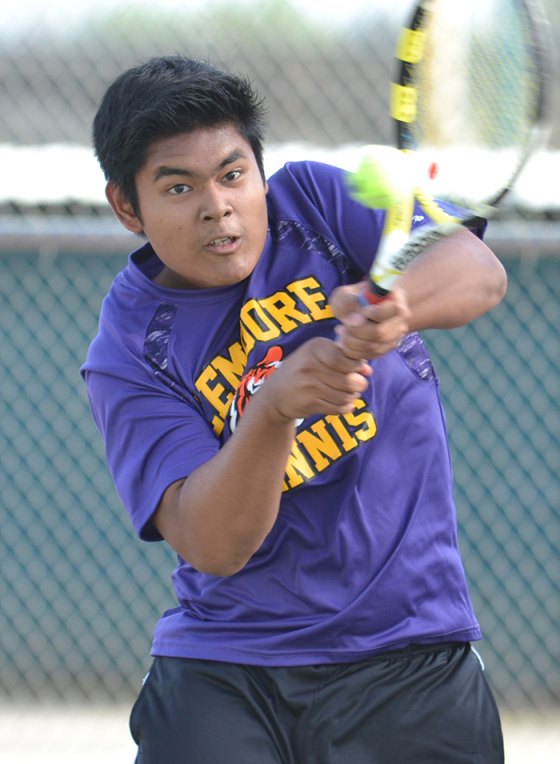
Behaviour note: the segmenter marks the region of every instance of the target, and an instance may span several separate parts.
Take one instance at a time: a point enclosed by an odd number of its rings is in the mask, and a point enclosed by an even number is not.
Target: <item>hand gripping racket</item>
[[[408,155],[415,199],[433,222],[415,230],[405,243],[394,232],[409,233],[412,220],[412,198],[405,195],[388,206],[380,249],[370,272],[368,302],[377,302],[389,294],[395,281],[418,254],[435,242],[463,227],[476,230],[482,221],[490,217],[513,186],[534,150],[543,144],[547,131],[547,104],[550,46],[548,26],[538,0],[470,0],[462,4],[454,0],[421,0],[415,4],[410,23],[401,30],[396,53],[398,71],[391,90],[391,114],[396,126],[398,150]],[[360,181],[355,175],[350,177],[350,185],[356,188]]]

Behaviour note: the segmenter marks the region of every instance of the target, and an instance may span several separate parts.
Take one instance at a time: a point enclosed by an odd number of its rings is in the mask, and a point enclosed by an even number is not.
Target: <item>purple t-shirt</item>
[[[412,333],[392,352],[372,362],[375,371],[354,412],[340,416],[318,416],[302,421],[297,431],[285,477],[278,521],[262,545],[242,570],[231,577],[207,576],[180,559],[172,576],[179,606],[164,613],[155,630],[152,654],[265,665],[296,665],[360,660],[377,651],[419,643],[479,639],[480,633],[470,600],[458,548],[450,458],[437,380],[421,336]],[[170,290],[151,281],[162,265],[148,243],[130,256],[127,267],[117,276],[103,304],[98,333],[91,346],[83,369],[95,421],[104,438],[108,463],[119,494],[139,535],[148,541],[160,538],[150,520],[165,489],[212,457],[234,432],[245,405],[287,354],[313,335],[333,337],[335,322],[327,301],[336,285],[358,281],[367,272],[381,236],[382,213],[366,209],[348,197],[343,171],[325,165],[304,162],[289,164],[269,179],[269,232],[263,254],[251,276],[242,283],[217,289]]]

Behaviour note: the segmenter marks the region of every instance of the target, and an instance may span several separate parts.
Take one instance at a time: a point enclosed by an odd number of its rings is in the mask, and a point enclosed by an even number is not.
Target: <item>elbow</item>
[[[469,263],[467,267],[471,277],[472,294],[481,314],[491,310],[502,302],[506,294],[508,281],[506,269],[492,250],[472,232],[463,232],[463,243],[468,246],[465,251],[468,256]]]
[[[247,563],[249,559],[219,559],[214,556],[206,558],[195,558],[187,561],[194,569],[203,574],[218,577],[230,577],[241,571]]]
[[[500,261],[496,258],[494,263],[493,272],[489,278],[484,282],[485,296],[488,305],[488,309],[492,309],[502,302],[507,292],[508,280],[506,270]]]
[[[255,540],[244,536],[240,537],[230,529],[230,534],[220,539],[216,533],[199,535],[191,531],[188,537],[190,541],[183,546],[186,556],[182,558],[192,567],[199,572],[208,575],[219,577],[230,577],[243,570],[260,546],[262,539]]]
[[[234,575],[242,570],[244,566],[210,566],[204,570],[198,571],[207,575],[212,576],[224,578],[230,577]]]
[[[179,557],[183,561],[199,572],[209,575],[220,577],[231,576],[243,569],[256,550],[246,537],[237,535],[230,529],[228,533],[223,533],[223,527],[216,523],[201,523],[200,514],[205,518],[206,513],[192,511],[192,505],[181,499],[186,480],[182,479],[171,485],[166,491],[151,520],[161,536]]]
[[[197,571],[206,575],[221,577],[230,577],[241,571],[247,564],[256,550],[243,544],[235,545],[231,543],[221,543],[216,537],[195,541],[191,535],[188,542],[181,545],[184,555],[179,551],[181,558]],[[174,548],[178,550],[178,545]]]
[[[182,560],[196,571],[203,574],[218,577],[229,577],[241,571],[245,567],[251,556],[234,555],[230,553],[221,553],[216,549],[205,549],[194,547],[192,543],[182,543],[176,539],[172,541],[166,539],[167,542],[178,556]]]
[[[507,273],[502,263],[486,244],[471,234],[470,238],[471,247],[470,253],[474,258],[469,269],[472,277],[471,284],[471,291],[474,302],[473,307],[476,314],[481,315],[491,310],[501,303],[506,294],[508,282]]]

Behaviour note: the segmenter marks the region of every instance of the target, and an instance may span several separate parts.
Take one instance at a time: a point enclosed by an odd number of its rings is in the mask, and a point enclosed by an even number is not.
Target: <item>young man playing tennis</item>
[[[95,420],[102,434],[113,479],[138,533],[145,540],[165,539],[180,557],[173,577],[179,606],[165,613],[155,629],[152,668],[132,712],[131,727],[141,764],[429,764],[503,761],[500,725],[496,708],[470,641],[480,638],[458,550],[447,439],[434,372],[417,330],[459,326],[498,304],[506,288],[503,269],[481,240],[464,231],[422,255],[403,277],[391,300],[362,309],[355,296],[374,256],[382,227],[382,214],[360,206],[349,197],[341,170],[314,163],[291,163],[266,182],[262,162],[262,107],[248,83],[199,62],[174,57],[155,59],[123,74],[107,91],[93,125],[97,155],[107,178],[107,198],[122,225],[147,239],[115,281],[103,305],[99,330],[83,368]]]

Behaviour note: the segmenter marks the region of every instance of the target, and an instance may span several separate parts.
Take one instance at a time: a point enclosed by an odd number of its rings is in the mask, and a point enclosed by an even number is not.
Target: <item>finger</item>
[[[408,331],[408,325],[399,318],[395,318],[381,324],[372,325],[368,332],[352,333],[342,328],[340,332],[340,344],[345,354],[353,358],[375,358],[396,347],[402,338]]]
[[[313,380],[308,380],[310,387],[314,394],[324,397],[329,400],[339,402],[344,399],[352,399],[360,395],[367,389],[368,383],[367,376],[358,373],[354,373],[345,374],[338,372],[329,371],[328,373],[314,376]]]
[[[402,316],[407,322],[411,315],[405,292],[401,289],[396,288],[389,297],[377,304],[364,307],[364,314],[369,322],[381,323],[396,316]]]
[[[331,373],[337,373],[346,374],[355,373],[368,376],[370,373],[370,369],[367,363],[363,360],[364,356],[352,356],[347,354],[340,343],[328,340],[325,344],[317,345],[317,360]],[[340,327],[335,327],[335,333],[338,333]]]
[[[361,316],[362,310],[362,303],[360,296],[366,287],[364,283],[353,284],[340,287],[334,290],[330,298],[329,302],[335,316],[339,320],[345,322],[355,320]]]
[[[342,326],[336,329],[336,333],[343,343],[343,349],[352,348],[355,352],[359,346],[355,343],[386,343],[400,337],[408,331],[408,321],[400,314],[379,322],[369,321],[362,327],[354,328],[350,328]]]
[[[346,406],[356,401],[366,390],[368,386],[368,382],[366,378],[360,374],[341,374],[337,375],[331,375],[329,378],[318,383],[314,392],[317,399],[327,403],[331,406],[337,407]]]

